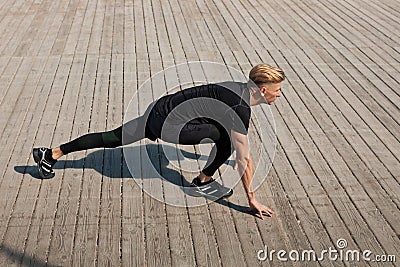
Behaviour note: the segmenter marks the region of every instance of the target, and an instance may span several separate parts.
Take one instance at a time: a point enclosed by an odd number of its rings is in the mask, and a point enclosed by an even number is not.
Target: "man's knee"
[[[122,145],[122,130],[120,129],[121,127],[114,130],[102,133],[102,138],[104,145],[104,147],[109,148],[114,148]]]

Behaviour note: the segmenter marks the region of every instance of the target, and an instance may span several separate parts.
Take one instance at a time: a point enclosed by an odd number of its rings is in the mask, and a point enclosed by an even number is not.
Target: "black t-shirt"
[[[173,94],[164,96],[157,100],[153,108],[161,117],[163,122],[167,122],[171,125],[181,125],[195,121],[200,118],[204,121],[210,121],[217,122],[225,128],[229,134],[231,130],[247,135],[251,113],[250,105],[250,95],[247,83],[231,82],[222,82],[224,83],[202,85],[186,89]]]

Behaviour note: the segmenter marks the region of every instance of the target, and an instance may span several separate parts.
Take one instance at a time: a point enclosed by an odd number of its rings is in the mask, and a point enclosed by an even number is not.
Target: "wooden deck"
[[[346,249],[369,250],[375,255],[394,255],[400,260],[400,4],[397,0],[269,0],[183,0],[124,0],[64,0],[4,1],[0,2],[0,180],[0,266],[260,266],[365,266],[396,266],[392,263],[331,261],[326,258],[320,262],[278,261],[258,261],[257,252],[267,246],[271,250],[322,250],[336,247],[338,238],[348,242]],[[283,86],[283,95],[272,108],[277,130],[277,148],[272,170],[256,193],[259,199],[275,210],[276,216],[262,221],[245,212],[247,201],[241,185],[235,186],[235,193],[229,200],[196,207],[183,208],[167,205],[150,197],[133,181],[123,160],[122,150],[92,150],[70,154],[55,165],[56,177],[50,180],[37,179],[37,171],[30,152],[33,146],[56,146],[85,133],[112,129],[120,125],[129,102],[141,84],[153,74],[170,66],[191,61],[214,61],[236,68],[246,75],[253,65],[262,62],[283,67],[288,77]],[[166,89],[158,87],[141,96],[141,101],[153,100],[154,95]],[[137,102],[139,113],[145,107]]]

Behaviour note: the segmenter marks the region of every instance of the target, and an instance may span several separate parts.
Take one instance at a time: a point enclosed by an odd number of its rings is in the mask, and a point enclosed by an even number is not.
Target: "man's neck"
[[[259,88],[257,87],[251,87],[249,88],[250,96],[250,106],[254,106],[258,105],[262,103],[264,103],[261,98],[257,98],[255,97],[259,92]]]

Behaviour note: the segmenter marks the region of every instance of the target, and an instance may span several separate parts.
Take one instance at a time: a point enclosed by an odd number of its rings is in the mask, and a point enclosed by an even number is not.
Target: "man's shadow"
[[[170,161],[184,160],[185,158],[195,160],[207,160],[208,156],[199,155],[177,148],[173,146],[156,144],[148,144],[139,146],[111,149],[100,149],[90,153],[86,157],[75,160],[58,160],[53,168],[54,170],[67,169],[93,169],[105,177],[110,178],[128,178],[139,177],[143,179],[150,179],[154,178],[154,173],[145,171],[143,165],[132,166],[132,162],[140,160],[140,155],[143,155],[143,152],[147,153],[147,159],[149,159],[148,168],[154,168],[165,181],[178,186],[184,189],[190,188],[190,182],[176,170],[172,169],[168,166]],[[31,166],[14,166],[15,171],[22,174],[27,174],[36,179],[41,179],[36,165]],[[254,212],[249,212],[246,207],[227,201],[224,199],[214,201],[220,204],[240,212],[256,216]],[[228,159],[225,164],[233,166],[234,161]],[[187,194],[187,190],[182,190]]]

